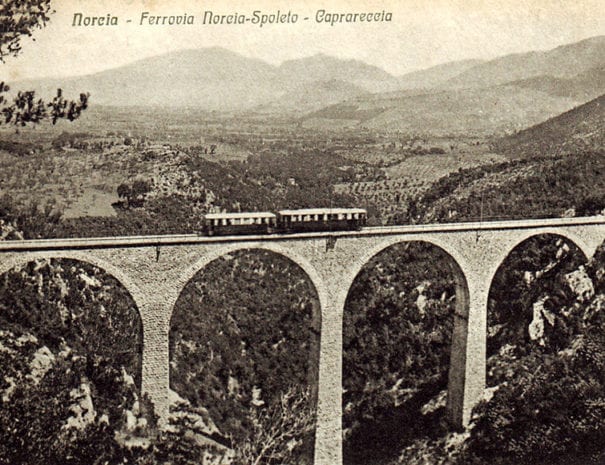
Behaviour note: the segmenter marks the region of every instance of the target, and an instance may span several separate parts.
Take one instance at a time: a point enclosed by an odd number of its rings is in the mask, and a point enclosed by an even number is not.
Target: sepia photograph
[[[605,465],[605,0],[24,0],[0,0],[0,465]]]

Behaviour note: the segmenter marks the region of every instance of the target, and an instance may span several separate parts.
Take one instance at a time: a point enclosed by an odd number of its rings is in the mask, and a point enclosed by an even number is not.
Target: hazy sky
[[[397,1],[347,0],[302,1],[268,0],[223,1],[199,0],[53,0],[52,4],[56,12],[45,29],[34,32],[35,42],[28,38],[23,39],[23,53],[0,66],[2,79],[13,80],[34,77],[85,74],[114,67],[147,57],[178,49],[222,46],[246,56],[258,58],[274,64],[290,59],[322,53],[344,58],[355,58],[381,67],[396,75],[453,60],[472,58],[492,58],[510,53],[546,49],[598,35],[605,35],[605,0],[401,0]],[[297,24],[257,25],[202,25],[203,14],[207,10],[219,15],[236,13],[250,15],[256,9],[268,15],[276,11],[296,13],[300,16]],[[392,12],[392,22],[341,24],[332,26],[314,21],[318,9],[337,13]],[[156,15],[195,15],[194,25],[162,26],[138,25],[143,11]],[[118,26],[72,27],[73,17],[79,11],[86,16],[111,14],[118,17]]]

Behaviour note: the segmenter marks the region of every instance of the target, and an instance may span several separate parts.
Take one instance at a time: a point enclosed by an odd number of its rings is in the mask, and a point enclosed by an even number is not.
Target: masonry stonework
[[[157,236],[153,237],[23,241],[0,243],[0,274],[33,260],[52,257],[76,259],[93,264],[117,278],[131,295],[140,313],[143,327],[142,390],[151,397],[161,421],[165,421],[169,412],[169,334],[172,312],[182,290],[195,274],[217,258],[239,249],[263,249],[285,256],[304,270],[316,290],[321,310],[321,323],[315,464],[320,465],[342,465],[342,362],[343,314],[349,289],[363,266],[380,251],[400,242],[423,241],[439,247],[452,258],[452,268],[457,284],[457,303],[452,340],[447,408],[452,422],[461,427],[469,423],[472,407],[482,398],[485,384],[487,302],[491,283],[499,266],[514,248],[528,238],[540,234],[557,234],[574,242],[588,258],[605,238],[605,218],[596,218],[543,220],[477,224],[408,226],[388,228],[368,228],[363,231],[264,237],[208,238],[194,236]]]

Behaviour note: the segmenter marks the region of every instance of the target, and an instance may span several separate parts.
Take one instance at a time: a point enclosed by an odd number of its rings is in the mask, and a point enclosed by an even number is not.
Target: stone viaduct
[[[569,239],[589,258],[605,238],[605,216],[540,220],[424,225],[366,228],[361,231],[230,237],[209,237],[189,235],[14,241],[0,242],[0,274],[38,258],[72,258],[96,265],[119,280],[131,294],[140,312],[143,327],[142,390],[150,395],[162,420],[167,418],[169,406],[169,330],[172,311],[181,290],[197,272],[218,257],[239,249],[265,249],[287,257],[303,269],[315,287],[321,308],[320,356],[315,464],[320,465],[338,465],[342,463],[342,357],[343,311],[349,288],[364,264],[382,250],[396,243],[408,241],[423,241],[439,247],[451,257],[457,282],[456,310],[449,377],[448,410],[451,420],[460,425],[468,424],[472,407],[482,398],[485,385],[487,300],[492,280],[499,266],[511,251],[524,240],[539,234],[554,234]]]

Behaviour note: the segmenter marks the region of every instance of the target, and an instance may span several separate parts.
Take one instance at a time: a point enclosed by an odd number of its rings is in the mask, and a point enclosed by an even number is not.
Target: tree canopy
[[[4,63],[7,56],[17,56],[21,50],[21,39],[25,36],[31,37],[34,29],[40,28],[44,27],[50,18],[51,11],[50,0],[4,0],[0,6],[0,61]]]
[[[87,108],[89,94],[80,92],[79,99],[70,101],[64,98],[61,89],[57,89],[57,94],[51,101],[47,102],[40,98],[36,98],[35,91],[20,91],[14,96],[8,97],[4,95],[10,91],[10,87],[4,82],[0,82],[0,110],[4,124],[12,124],[18,126],[25,126],[29,124],[36,124],[49,119],[54,124],[60,119],[74,120],[80,116],[81,112]],[[50,19],[52,13],[50,0],[4,0],[0,6],[0,62],[5,63],[8,56],[16,57],[21,51],[21,41],[23,37],[32,37],[34,29],[43,28]]]

